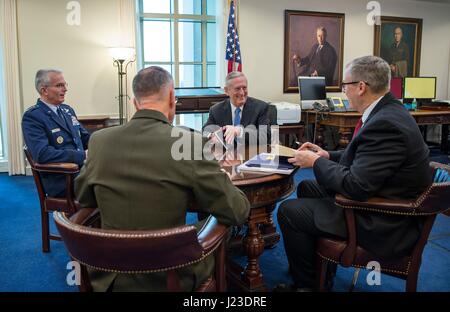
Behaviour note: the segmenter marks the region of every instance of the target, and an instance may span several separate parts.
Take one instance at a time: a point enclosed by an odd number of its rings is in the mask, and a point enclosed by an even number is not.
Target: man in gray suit
[[[338,193],[355,200],[365,201],[372,197],[378,197],[392,199],[412,199],[418,197],[432,181],[431,173],[429,169],[429,151],[413,118],[403,106],[389,91],[391,71],[388,63],[377,56],[366,56],[355,59],[346,66],[343,85],[343,90],[346,94],[352,107],[363,115],[357,125],[353,138],[345,150],[328,152],[309,142],[302,145],[290,162],[302,168],[313,168],[316,180],[304,180],[299,184],[297,192],[298,199],[287,200],[280,205],[278,212],[278,219],[284,239],[285,248],[295,288],[311,288],[315,285],[316,270],[315,263],[317,238],[330,236],[347,237],[347,230],[343,210],[334,204],[334,195]],[[376,255],[385,258],[408,255],[418,238],[424,220],[416,217],[389,215],[371,212],[355,211],[359,245]]]
[[[222,129],[225,140],[227,144],[232,144],[236,138],[237,143],[244,143],[249,144],[253,142],[256,144],[258,142],[263,145],[270,144],[270,128],[268,114],[268,104],[260,100],[248,96],[247,85],[247,77],[241,72],[232,72],[227,75],[224,89],[229,98],[212,106],[209,112],[209,117],[203,128],[204,132],[210,133]]]
[[[82,206],[99,207],[101,214],[102,228],[109,229],[138,230],[153,230],[180,226],[184,224],[189,204],[195,201],[199,211],[214,215],[220,223],[228,225],[239,225],[245,221],[249,212],[249,203],[244,193],[235,187],[226,173],[222,171],[216,161],[205,160],[200,149],[190,148],[190,159],[177,160],[176,156],[172,154],[174,144],[179,141],[179,137],[171,136],[175,132],[193,142],[202,141],[201,134],[180,129],[173,130],[172,122],[175,114],[176,103],[172,78],[167,71],[159,67],[150,67],[141,70],[133,80],[134,104],[137,110],[130,122],[123,126],[104,129],[94,133],[91,138],[89,156],[75,183],[75,191],[78,199]],[[117,291],[165,291],[165,273],[140,274],[121,274],[90,271],[94,291],[104,291],[110,289]],[[204,261],[179,269],[182,290],[193,291],[213,272],[214,260],[211,256]]]

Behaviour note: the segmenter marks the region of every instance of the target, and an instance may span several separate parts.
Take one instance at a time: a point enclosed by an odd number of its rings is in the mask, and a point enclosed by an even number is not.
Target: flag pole
[[[235,31],[235,35],[233,39],[234,41],[233,61],[233,71],[236,71],[236,33],[238,33],[238,30],[236,22],[236,15],[237,17],[236,10],[236,0],[235,1],[234,3],[232,0],[232,2],[234,6],[234,17]]]

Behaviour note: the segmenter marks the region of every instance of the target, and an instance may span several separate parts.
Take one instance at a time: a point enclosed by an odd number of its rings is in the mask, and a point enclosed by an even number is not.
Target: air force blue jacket
[[[40,100],[38,100],[36,105],[32,106],[24,113],[22,121],[22,129],[25,142],[35,162],[45,164],[45,163],[64,162],[76,163],[81,167],[85,159],[85,151],[87,148],[90,135],[77,119],[75,112],[69,105],[63,104],[59,106],[62,112],[63,118],[54,113],[49,107]],[[65,191],[65,181],[63,176],[58,176],[52,175],[42,175],[45,192],[51,196],[62,196]]]

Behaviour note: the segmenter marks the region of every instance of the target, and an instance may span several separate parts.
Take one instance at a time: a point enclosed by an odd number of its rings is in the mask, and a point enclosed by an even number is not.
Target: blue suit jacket
[[[38,100],[36,105],[29,108],[24,114],[22,120],[22,129],[25,142],[35,162],[42,163],[66,162],[75,163],[81,167],[85,159],[85,150],[87,147],[90,135],[78,121],[75,112],[69,105],[61,104],[60,106],[64,119],[64,121],[48,107],[42,101]],[[65,192],[65,181],[63,175],[59,176],[42,174],[42,179],[46,193],[51,196],[63,196]]]

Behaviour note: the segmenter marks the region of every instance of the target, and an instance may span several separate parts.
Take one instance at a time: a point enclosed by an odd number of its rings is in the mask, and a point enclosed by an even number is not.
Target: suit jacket
[[[309,76],[317,70],[318,76],[324,76],[326,81],[326,85],[333,85],[333,81],[335,69],[336,68],[337,56],[335,49],[327,42],[325,42],[322,48],[317,52],[319,45],[318,43],[313,45],[310,52],[307,57],[301,58],[301,65],[307,65],[306,69],[300,74]]]
[[[88,147],[88,143],[90,135],[78,121],[74,110],[69,105],[61,104],[60,105],[64,121],[48,107],[42,101],[38,100],[36,105],[29,108],[24,114],[22,120],[22,129],[25,142],[35,162],[42,163],[65,162],[76,163],[81,167],[85,159],[85,151]],[[46,174],[42,174],[42,179],[46,193],[51,196],[62,196],[65,192],[65,180],[64,175]]]
[[[154,110],[141,110],[136,112],[131,121],[123,126],[99,130],[92,135],[89,154],[85,164],[75,182],[75,193],[82,206],[99,207],[102,221],[102,227],[106,229],[141,230],[151,230],[176,227],[185,224],[187,209],[195,200],[199,211],[212,214],[223,224],[236,225],[245,222],[249,212],[249,203],[244,193],[233,185],[226,174],[221,172],[217,161],[203,160],[202,149],[190,148],[186,159],[176,160],[172,155],[172,150],[179,151],[180,136],[188,138],[187,143],[201,141],[201,134],[173,127],[162,113]],[[118,291],[165,291],[165,273],[139,274],[121,274],[91,271],[94,290],[105,291],[111,286]],[[204,261],[178,270],[183,290],[194,290],[212,273],[214,262],[212,257]],[[178,134],[172,138],[172,133]]]
[[[242,111],[241,124],[245,129],[245,143],[254,142],[259,142],[258,130],[265,131],[260,135],[267,134],[267,144],[270,144],[271,139],[270,130],[270,123],[268,113],[269,106],[266,102],[250,97],[248,97],[246,102]],[[233,125],[231,108],[229,98],[212,106],[209,111],[209,117],[203,128],[204,131],[211,132],[215,131],[220,127],[228,125]],[[261,126],[265,127],[264,130]]]
[[[330,152],[330,160],[321,157],[316,161],[313,168],[318,183],[332,192],[340,193],[349,198],[362,201],[374,196],[392,199],[409,199],[416,198],[426,187],[432,183],[432,177],[429,168],[429,151],[423,139],[416,123],[410,114],[392,94],[388,93],[379,101],[358,133],[343,151]],[[359,244],[375,253],[383,256],[402,255],[408,253],[417,240],[422,224],[422,219],[414,217],[398,216],[356,211]],[[342,229],[346,229],[342,209],[335,207],[315,217],[316,225],[321,229],[334,234],[342,235]]]

